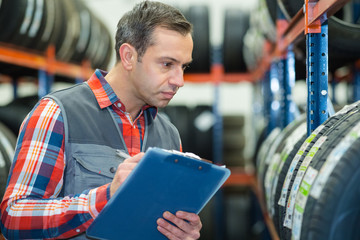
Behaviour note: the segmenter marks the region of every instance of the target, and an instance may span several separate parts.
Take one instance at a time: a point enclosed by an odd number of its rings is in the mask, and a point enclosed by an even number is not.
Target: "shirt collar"
[[[116,103],[117,102],[121,102],[120,100],[115,93],[110,85],[106,80],[105,77],[107,74],[107,72],[99,69],[96,69],[93,75],[91,76],[87,82],[89,86],[94,94],[101,109],[108,107]],[[149,105],[145,105],[142,109],[142,111],[149,110],[152,117],[155,118],[157,114],[157,108]]]

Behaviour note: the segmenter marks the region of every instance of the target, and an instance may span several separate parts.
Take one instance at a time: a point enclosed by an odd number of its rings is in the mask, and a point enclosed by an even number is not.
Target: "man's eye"
[[[167,67],[171,67],[172,65],[172,63],[170,62],[165,62],[164,61],[163,66]]]

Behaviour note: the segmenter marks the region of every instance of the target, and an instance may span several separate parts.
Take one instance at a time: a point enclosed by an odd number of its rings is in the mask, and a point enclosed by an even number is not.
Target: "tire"
[[[46,22],[41,25],[37,39],[34,40],[31,44],[37,49],[43,52],[46,51],[51,42],[51,40],[54,34],[56,34],[56,17],[58,13],[56,11],[56,5],[55,1],[59,1],[57,0],[46,0],[44,1],[45,5],[44,18],[43,18]]]
[[[55,47],[55,55],[57,60],[65,62],[69,62],[77,64],[82,64],[84,60],[88,60],[91,64],[91,68],[97,68],[106,69],[110,61],[112,46],[112,42],[110,34],[108,30],[100,20],[95,17],[86,6],[82,0],[5,0],[0,2],[0,27],[1,31],[0,38],[0,42],[3,42],[22,47],[24,51],[29,50],[34,50],[40,54],[44,54],[50,45]],[[14,66],[3,68],[2,73],[13,75],[9,73],[14,72],[15,76],[37,76],[37,72],[32,69],[29,71],[24,67]]]
[[[100,34],[98,38],[98,44],[99,46],[96,52],[96,54],[93,63],[93,68],[96,68],[105,69],[108,64],[109,59],[111,52],[113,48],[111,38],[109,37],[110,35],[107,28],[106,27],[100,20],[97,20],[99,24],[100,28]]]
[[[86,7],[82,1],[78,0],[74,0],[73,3],[76,11],[75,11],[79,18],[78,18],[80,25],[78,38],[76,40],[75,47],[74,45],[74,50],[70,58],[71,63],[72,62],[81,63],[84,58],[85,58],[85,54],[86,50],[89,45],[91,32],[92,15],[90,12]],[[106,36],[104,33],[104,37]]]
[[[28,1],[26,0],[6,0],[8,1],[3,0],[1,5],[0,12],[0,28],[1,26],[0,42],[9,42],[15,33],[20,30],[25,14],[28,4],[27,6]]]
[[[259,6],[257,10],[257,18],[256,16],[257,22],[257,27],[261,29],[262,32],[266,39],[271,42],[274,43],[276,42],[276,27],[277,1],[275,0],[260,0],[259,2]]]
[[[65,40],[67,28],[67,23],[65,19],[69,18],[68,14],[65,7],[64,0],[54,0],[55,6],[55,22],[54,31],[50,39],[49,43],[53,45],[55,48],[56,56],[58,57],[59,50]]]
[[[281,163],[276,173],[276,177],[273,184],[272,189],[272,194],[273,198],[270,204],[273,208],[273,221],[276,229],[279,234],[281,227],[279,223],[280,221],[280,207],[278,203],[281,193],[283,184],[285,180],[286,175],[293,159],[300,148],[306,139],[307,138],[306,133],[306,119],[303,114],[303,118],[301,118],[298,126],[288,138],[287,141],[288,142],[280,154],[281,158]]]
[[[16,142],[16,138],[14,134],[3,124],[0,121],[0,202],[3,197],[6,187],[6,186],[8,175],[14,155],[14,153]]]
[[[183,12],[188,21],[193,24],[193,40],[194,44],[193,57],[193,61],[190,66],[186,71],[186,73],[209,73],[211,68],[210,47],[211,47],[210,42],[210,37],[209,14],[209,10],[207,6],[203,5],[197,6],[190,6],[188,10]]]
[[[294,216],[293,229],[292,234],[298,236],[298,239],[360,239],[360,233],[358,227],[360,208],[357,203],[358,203],[359,192],[353,190],[358,188],[358,182],[360,178],[360,172],[356,166],[360,166],[356,152],[359,152],[360,140],[360,113],[358,112],[351,114],[338,125],[316,153],[302,181],[299,193],[296,198],[296,206]],[[310,195],[308,195],[300,190],[306,185]],[[303,214],[296,210],[303,207]],[[332,170],[329,177],[327,179],[327,173]],[[350,147],[351,151],[347,153]]]
[[[275,128],[269,135],[265,140],[261,147],[258,155],[257,164],[258,168],[257,169],[257,177],[260,189],[261,189],[261,197],[260,201],[267,204],[269,207],[269,203],[268,201],[271,190],[272,185],[272,181],[274,176],[272,171],[277,169],[271,169],[271,167],[274,167],[274,156],[280,152],[284,148],[287,137],[296,129],[298,125],[298,121],[295,121],[290,124],[283,130],[281,132],[280,128]],[[270,214],[271,209],[268,208]]]
[[[278,179],[279,173],[283,167],[284,162],[286,162],[287,157],[292,150],[294,143],[298,142],[303,135],[306,134],[305,114],[300,117],[289,124],[286,128],[282,130],[283,137],[276,148],[275,152],[268,156],[270,158],[269,165],[266,172],[264,180],[265,198],[267,204],[267,208],[270,216],[273,217],[275,216],[275,208],[274,210],[275,203],[274,194],[278,183]]]
[[[108,68],[111,58],[112,53],[114,46],[111,36],[107,29],[106,29],[104,25],[103,30],[104,31],[106,31],[106,33],[103,39],[103,41],[107,41],[105,43],[105,49],[99,63],[98,68],[106,70]]]
[[[80,18],[76,8],[76,6],[73,0],[62,0],[63,4],[66,15],[66,16],[63,20],[66,24],[66,29],[64,39],[61,44],[61,46],[57,49],[56,53],[56,57],[60,60],[65,62],[69,62],[71,59],[73,52],[76,47],[77,42],[79,38],[80,28]]]
[[[1,106],[0,109],[0,122],[1,122],[7,126],[13,133],[16,137],[18,135],[21,124],[26,116],[31,110],[34,107],[38,100],[38,96],[26,96],[28,97],[18,98],[16,99],[5,106]]]
[[[6,185],[7,181],[8,173],[5,160],[4,154],[0,151],[0,202],[2,199],[6,189]]]
[[[269,14],[275,26],[276,23],[277,17],[277,15],[278,1],[276,0],[265,0],[266,4],[266,5],[268,9]]]
[[[329,69],[332,71],[340,67],[353,62],[360,58],[360,45],[358,44],[360,40],[360,25],[347,22],[341,19],[346,15],[346,8],[343,8],[333,16],[328,19],[328,29]],[[285,16],[290,19],[301,9],[303,5],[303,1],[283,0],[279,0],[279,5],[284,11]],[[303,52],[305,57],[305,43],[304,41],[300,43]]]
[[[41,32],[44,28],[46,24],[47,19],[46,8],[46,0],[38,0],[32,1],[28,0],[28,8],[32,4],[30,13],[26,12],[21,28],[17,32],[10,41],[13,44],[21,46],[27,48],[37,50],[41,50],[35,47],[40,40],[41,35],[42,37],[42,32]],[[24,24],[29,21],[29,24]],[[22,27],[27,25],[27,27],[25,28]],[[45,50],[46,48],[41,49]]]
[[[317,230],[313,227],[309,229],[309,239],[327,239],[331,240],[336,239],[360,239],[359,224],[359,217],[360,210],[358,206],[358,201],[359,197],[358,192],[353,189],[357,189],[360,175],[359,168],[360,170],[359,162],[357,159],[360,153],[360,142],[358,139],[341,159],[341,160],[327,182],[312,215],[316,219],[319,224]],[[328,232],[319,231],[319,228],[328,229]],[[328,199],[332,199],[332,201],[325,201]]]
[[[189,132],[191,139],[191,147],[190,151],[195,153],[203,158],[215,161],[213,151],[213,141],[214,121],[214,117],[212,109],[212,106],[206,105],[198,105],[191,109],[190,110],[190,123],[188,127],[190,132]]]
[[[265,36],[264,38],[263,34],[260,29],[259,29],[255,26],[250,26],[244,37],[243,55],[246,66],[249,71],[254,71],[258,68],[259,64],[264,52],[263,49],[265,41]]]
[[[332,133],[343,122],[352,115],[352,111],[359,111],[360,103],[356,103],[345,107],[344,108],[327,120],[314,131],[307,139],[300,148],[300,149],[292,161],[291,166],[288,171],[282,190],[281,197],[279,200],[280,208],[279,217],[280,215],[280,239],[291,239],[291,230],[293,219],[293,213],[295,205],[295,201],[304,172],[313,160],[314,151],[319,148],[323,142],[322,139]],[[317,148],[314,149],[315,145]]]
[[[190,152],[192,144],[191,139],[192,135],[190,131],[189,132],[190,120],[190,111],[188,107],[186,106],[180,105],[174,106],[176,105],[170,105],[161,110],[161,114],[165,114],[178,130],[181,138],[183,150],[185,152]]]
[[[247,68],[245,63],[243,50],[244,46],[244,37],[249,27],[249,13],[239,9],[227,9],[225,12],[224,37],[223,44],[223,63],[225,72],[229,73],[238,72],[246,72]]]
[[[7,168],[7,170],[10,170],[10,167],[14,156],[14,152],[16,145],[16,137],[10,129],[2,123],[0,121],[0,148],[1,152],[3,152],[5,156],[5,160]]]
[[[254,150],[253,161],[253,166],[254,166],[256,170],[258,166],[258,159],[263,158],[264,156],[264,152],[260,153],[260,152],[265,150],[261,149],[262,146],[265,145],[265,139],[266,141],[267,136],[266,135],[267,133],[266,128],[263,128],[260,132],[259,136],[258,136]],[[262,157],[259,157],[260,154],[262,154]],[[264,147],[268,148],[266,146],[263,147],[266,148]]]
[[[257,160],[256,158],[257,166],[257,177],[259,185],[262,195],[263,195],[265,191],[264,186],[264,180],[267,169],[270,161],[269,156],[272,156],[280,142],[283,137],[283,133],[280,128],[274,128],[270,133],[261,146],[259,152]],[[265,199],[262,197],[260,200],[264,203],[265,203]]]

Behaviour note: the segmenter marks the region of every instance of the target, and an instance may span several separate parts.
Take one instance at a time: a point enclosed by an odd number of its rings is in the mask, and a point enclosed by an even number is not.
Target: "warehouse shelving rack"
[[[307,105],[307,131],[308,135],[328,118],[333,112],[332,105],[328,97],[328,31],[327,18],[331,16],[346,4],[350,0],[305,0],[303,7],[288,23],[280,13],[276,24],[277,32],[277,40],[274,47],[271,43],[266,42],[264,46],[264,54],[259,65],[255,71],[244,74],[225,74],[221,65],[214,65],[210,74],[193,74],[185,76],[185,81],[202,82],[214,82],[217,86],[219,82],[235,82],[246,81],[255,82],[262,79],[269,84],[274,72],[281,73],[276,75],[281,85],[282,91],[282,98],[280,103],[282,116],[280,124],[276,118],[271,118],[271,107],[269,107],[267,116],[275,122],[268,123],[274,127],[278,126],[283,128],[292,121],[294,112],[291,108],[290,98],[293,84],[295,80],[295,63],[293,49],[293,45],[298,43],[304,36],[306,37],[307,65],[307,88],[308,92]],[[254,174],[248,173],[240,168],[232,168],[232,173],[228,180],[224,186],[244,185],[251,187],[256,195],[261,198],[261,193],[258,188],[257,181]],[[262,211],[272,239],[279,239],[273,223],[266,211],[266,207],[261,204]],[[269,92],[266,95],[271,97],[264,100],[271,105],[272,97],[270,87],[268,87]],[[360,82],[360,75],[357,71],[354,80]],[[355,97],[360,96],[359,89],[355,88],[358,92],[354,92]]]
[[[270,122],[278,120],[271,118],[272,112],[271,106],[267,110],[267,116],[270,121],[269,126],[283,128],[292,121],[291,116],[293,113],[290,108],[291,85],[295,80],[295,63],[292,48],[301,38],[306,37],[306,61],[307,103],[307,134],[310,135],[312,131],[324,122],[333,112],[332,105],[328,97],[328,29],[327,18],[331,16],[348,2],[348,0],[305,0],[303,6],[288,24],[279,10],[277,24],[277,39],[273,52],[266,51],[270,47],[265,45],[265,54],[258,69],[251,75],[258,79],[259,77],[263,76],[264,81],[270,85],[273,71],[278,73],[277,78],[282,89],[282,97],[280,105],[281,109],[281,117],[280,122]],[[260,202],[263,211],[265,222],[267,223],[272,239],[279,239],[273,224],[266,211],[266,207]],[[271,92],[264,95],[271,97],[264,100],[267,102],[272,101],[271,87],[267,87],[265,90]]]
[[[294,65],[292,49],[292,45],[295,44],[305,35],[306,39],[307,63],[307,84],[308,88],[307,111],[307,128],[309,134],[318,126],[326,120],[329,114],[328,105],[328,47],[327,18],[331,16],[348,2],[348,0],[323,0],[315,1],[305,0],[304,6],[292,19],[289,23],[281,18],[277,22],[277,41],[274,49],[271,53],[265,51],[265,55],[261,62],[260,66],[252,75],[256,77],[262,76],[272,64],[276,65],[278,71],[285,73],[291,73],[281,77],[283,81],[283,96],[281,105],[286,116],[290,115],[288,96],[292,94],[290,86],[294,76]],[[281,122],[281,127],[285,127],[292,120],[287,117]],[[286,61],[281,64],[277,63],[282,61]],[[274,122],[273,125],[278,125]]]
[[[38,71],[38,76],[39,86],[38,91],[40,97],[46,95],[50,90],[50,86],[53,81],[54,75],[58,75],[63,76],[74,79],[77,81],[81,81],[90,77],[93,72],[89,62],[85,60],[82,64],[66,63],[68,62],[58,61],[55,56],[55,46],[50,45],[45,53],[41,53],[27,49],[23,49],[23,48],[6,43],[0,43],[0,62],[27,68],[34,69]],[[14,86],[14,94],[16,98],[16,83]]]
[[[0,61],[11,64],[34,69],[46,71],[51,74],[57,74],[69,77],[75,78],[81,78],[85,79],[91,75],[93,70],[89,66],[87,62],[84,62],[83,65],[68,63],[56,60],[55,55],[55,50],[54,46],[49,46],[45,54],[38,53],[24,49],[19,49],[19,47],[4,43],[0,43]]]
[[[273,48],[269,42],[264,45],[264,54],[259,65],[254,72],[239,74],[231,74],[225,73],[222,64],[213,65],[209,74],[186,74],[184,77],[186,82],[213,82],[217,86],[222,82],[230,82],[234,83],[244,81],[255,82],[261,80],[270,81],[270,71],[272,67],[283,73],[282,79],[283,97],[282,110],[286,117],[282,119],[281,127],[285,127],[291,120],[290,105],[287,96],[291,95],[291,83],[293,79],[294,66],[292,46],[305,36],[307,48],[308,98],[307,116],[308,134],[328,118],[328,82],[327,67],[328,63],[327,50],[327,17],[331,16],[350,0],[305,0],[303,9],[300,9],[290,22],[280,18],[277,22],[277,41]],[[81,65],[66,63],[56,60],[54,47],[50,46],[45,54],[33,53],[26,50],[20,50],[16,47],[0,42],[0,62],[2,62],[38,70],[39,74],[39,95],[43,95],[48,92],[52,77],[56,74],[72,78],[78,81],[86,79],[94,72],[89,63],[85,62]],[[246,172],[240,168],[232,168],[232,173],[224,186],[249,186],[254,190],[255,194],[259,196],[257,181],[254,174]],[[265,206],[261,207],[272,238],[279,239],[270,218],[266,213]],[[357,74],[356,81],[360,82],[360,76]],[[360,90],[356,93],[360,96]],[[274,127],[279,123],[273,123]]]
[[[233,74],[225,73],[222,64],[216,64],[212,66],[210,74],[189,74],[185,75],[185,81],[192,82],[211,82],[215,83],[227,82],[234,83],[243,81],[256,82],[265,77],[270,78],[269,72],[273,66],[275,71],[284,73],[284,76],[277,76],[282,79],[283,95],[283,110],[285,117],[281,123],[281,127],[285,127],[288,123],[292,121],[290,110],[289,95],[291,95],[291,87],[294,80],[295,63],[292,46],[305,36],[307,39],[307,72],[309,72],[308,79],[308,90],[309,94],[308,105],[308,131],[309,133],[327,119],[328,111],[328,49],[327,18],[331,16],[346,4],[350,0],[321,0],[315,1],[309,0],[305,0],[304,6],[288,23],[284,18],[277,19],[277,41],[274,47],[268,42],[265,43],[264,50],[264,54],[259,65],[255,71],[248,73]]]

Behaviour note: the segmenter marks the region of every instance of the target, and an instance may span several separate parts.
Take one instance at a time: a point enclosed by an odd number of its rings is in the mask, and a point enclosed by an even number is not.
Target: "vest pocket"
[[[95,188],[111,182],[115,174],[118,165],[122,162],[120,158],[117,158],[112,155],[108,155],[104,154],[100,155],[93,155],[77,153],[73,155],[75,162],[75,188],[75,192],[78,190],[82,191],[82,190]]]

